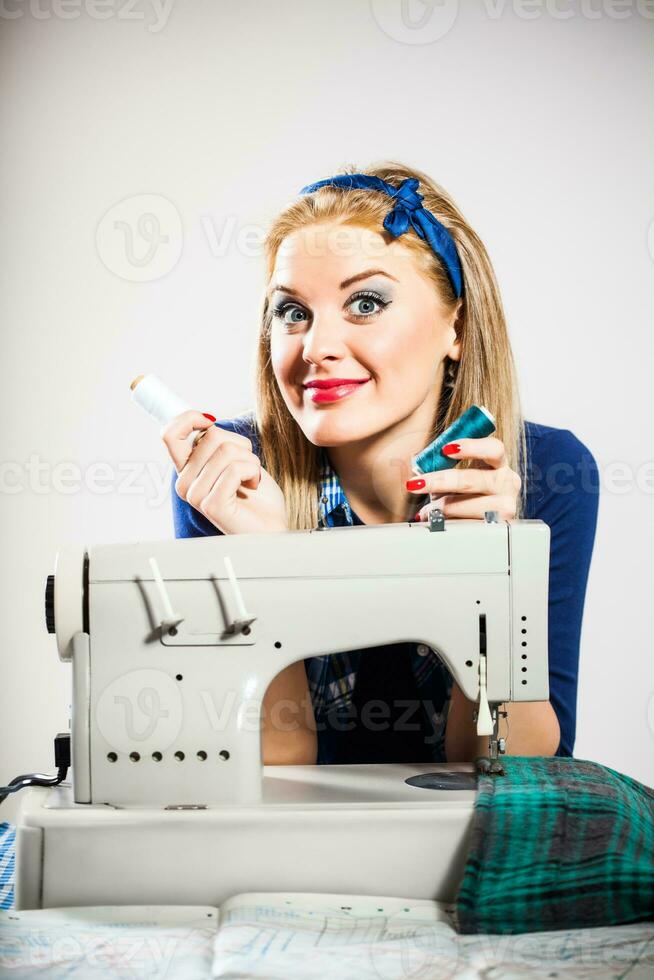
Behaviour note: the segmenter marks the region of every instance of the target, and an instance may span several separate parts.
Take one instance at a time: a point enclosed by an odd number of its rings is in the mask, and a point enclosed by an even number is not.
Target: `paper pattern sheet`
[[[461,936],[453,929],[451,907],[439,903],[356,896],[253,893],[234,897],[222,905],[220,929],[216,937],[213,976],[217,980],[240,980],[244,978],[332,980],[512,980],[549,977],[570,980],[648,980],[654,977],[654,922],[609,928],[533,933],[516,936]]]
[[[453,927],[450,907],[439,903],[375,897],[285,893],[249,893],[230,898],[219,910],[201,907],[140,907],[74,908],[20,912],[0,912],[0,976],[5,980],[211,980],[315,980],[525,980],[555,977],[559,980],[651,980],[654,975],[654,922],[617,927],[514,935],[459,936]]]
[[[5,980],[100,980],[204,980],[210,977],[218,915],[216,909],[200,907],[133,906],[119,907],[85,907],[19,912],[12,910],[0,913],[0,976]]]

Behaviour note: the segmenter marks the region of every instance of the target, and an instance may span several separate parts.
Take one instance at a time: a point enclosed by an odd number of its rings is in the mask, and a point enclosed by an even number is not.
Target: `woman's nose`
[[[341,358],[346,352],[343,337],[342,328],[335,317],[329,317],[315,318],[305,336],[303,352],[304,361],[315,363],[329,357]]]

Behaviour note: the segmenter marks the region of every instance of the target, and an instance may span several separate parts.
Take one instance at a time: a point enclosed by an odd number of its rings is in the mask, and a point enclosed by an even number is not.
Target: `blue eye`
[[[273,308],[272,313],[273,316],[283,320],[284,323],[288,325],[292,325],[303,321],[294,315],[298,313],[303,315],[304,311],[296,304],[290,303],[283,303]],[[290,319],[286,319],[286,313],[290,312],[292,310],[292,315]]]
[[[348,306],[358,303],[364,304],[365,308],[358,313],[353,314],[360,318],[368,318],[384,309],[388,306],[390,301],[385,301],[380,294],[372,291],[365,291],[357,294],[349,301]],[[374,309],[375,305],[381,309]]]
[[[359,292],[351,297],[345,306],[345,310],[356,304],[362,304],[362,308],[357,312],[352,311],[351,315],[360,320],[370,319],[388,307],[392,301],[384,299],[379,293],[367,290]],[[272,310],[272,316],[281,320],[287,326],[292,326],[303,322],[308,315],[304,309],[295,303],[286,301],[274,306]]]

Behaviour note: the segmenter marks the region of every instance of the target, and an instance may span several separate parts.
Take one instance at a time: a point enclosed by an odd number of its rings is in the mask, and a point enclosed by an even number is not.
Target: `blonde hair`
[[[462,344],[459,362],[447,358],[439,406],[433,424],[430,442],[472,404],[484,405],[496,418],[496,436],[504,442],[509,467],[519,473],[520,456],[525,470],[526,452],[524,423],[520,408],[516,373],[497,281],[485,247],[444,189],[423,173],[391,160],[365,169],[366,174],[379,177],[395,187],[411,176],[421,181],[417,191],[423,196],[423,205],[447,228],[455,241],[463,272],[463,300],[455,326]],[[270,342],[272,313],[267,296],[263,304],[256,362],[256,415],[262,464],[279,485],[285,497],[289,530],[309,529],[318,525],[318,497],[322,449],[309,442],[284,402],[272,368]],[[392,205],[391,198],[381,191],[325,186],[292,202],[275,218],[264,242],[268,283],[272,274],[280,245],[288,235],[313,224],[330,222],[359,227],[390,236],[381,226]],[[429,245],[410,228],[399,240],[412,251],[422,272],[431,280],[448,312],[453,311],[458,301],[445,267]],[[526,481],[521,471],[522,482],[516,517],[523,513]],[[363,172],[350,165],[341,171],[345,174]],[[458,468],[465,468],[472,461],[461,461]]]

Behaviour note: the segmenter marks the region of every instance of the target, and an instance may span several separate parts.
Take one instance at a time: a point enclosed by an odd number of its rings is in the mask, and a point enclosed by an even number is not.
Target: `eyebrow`
[[[374,275],[383,275],[397,282],[400,280],[384,270],[378,269],[372,269],[364,271],[346,279],[340,283],[339,289],[343,290],[355,282],[368,278]],[[266,295],[270,296],[273,292],[278,291],[286,292],[295,296],[301,297],[301,293],[297,290],[281,284],[276,284],[269,288]]]

